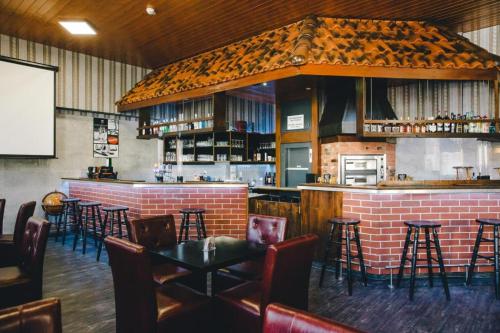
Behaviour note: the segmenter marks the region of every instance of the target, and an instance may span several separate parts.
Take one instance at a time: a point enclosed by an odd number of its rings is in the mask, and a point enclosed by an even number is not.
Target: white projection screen
[[[55,75],[58,67],[16,60],[10,58],[0,57],[0,157],[50,158],[55,156]]]

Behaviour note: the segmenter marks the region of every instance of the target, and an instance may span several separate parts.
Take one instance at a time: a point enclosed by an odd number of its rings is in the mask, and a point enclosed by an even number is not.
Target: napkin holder
[[[206,252],[214,251],[216,247],[215,244],[215,238],[213,237],[209,237],[205,239],[204,238],[203,251]]]

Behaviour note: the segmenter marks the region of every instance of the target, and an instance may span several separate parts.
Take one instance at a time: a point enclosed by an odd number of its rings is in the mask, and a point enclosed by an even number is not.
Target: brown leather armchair
[[[155,285],[152,276],[150,257],[145,247],[130,242],[124,239],[109,236],[104,241],[109,256],[114,285],[116,314],[116,333],[157,332],[163,331],[174,332],[193,332],[205,330],[208,326],[210,317],[209,298],[190,289],[179,285],[170,284],[159,286]]]
[[[288,226],[288,221],[286,217],[279,217],[253,214],[249,214],[246,237],[247,240],[256,243],[269,245],[284,241],[285,239]],[[261,258],[247,261],[227,267],[221,271],[227,272],[241,279],[251,280],[260,279],[262,276],[264,261],[264,257]]]
[[[21,253],[18,264],[14,266],[9,266],[0,268],[0,308],[17,305],[36,300],[41,299],[42,293],[43,263],[50,225],[48,221],[40,218],[30,217],[26,225],[23,235],[21,245]]]
[[[4,235],[3,234],[3,223],[5,207],[6,203],[6,199],[0,199],[0,236]]]
[[[59,299],[55,298],[46,299],[25,304],[15,307],[0,310],[0,332],[7,333],[31,333],[35,332],[52,333],[62,333],[61,312],[61,305]]]
[[[33,216],[36,205],[36,202],[32,201],[21,205],[18,211],[13,234],[0,234],[0,267],[10,266],[18,264],[20,253],[21,255],[21,244],[23,235],[28,219]]]
[[[173,215],[165,215],[133,220],[130,222],[131,232],[131,241],[142,246],[149,250],[156,250],[169,249],[177,245],[176,231],[174,219]],[[162,284],[173,281],[190,274],[190,271],[166,262],[162,261],[161,258],[152,256],[152,268],[153,278],[155,282]]]
[[[262,281],[250,281],[222,292],[216,295],[216,304],[220,325],[219,330],[227,332],[262,332],[262,318],[267,305],[273,302],[278,302],[301,309],[307,310],[308,304],[308,294],[310,271],[315,247],[318,241],[318,236],[310,234],[302,236],[269,246],[266,255]]]
[[[319,316],[276,303],[270,305],[266,308],[263,327],[263,333],[300,333],[304,332],[327,333],[362,333],[362,331],[356,329],[348,326]]]

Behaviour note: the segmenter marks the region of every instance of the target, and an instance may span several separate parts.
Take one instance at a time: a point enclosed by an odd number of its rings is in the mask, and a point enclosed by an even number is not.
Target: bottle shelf
[[[171,122],[164,122],[146,126],[138,127],[137,130],[149,129],[162,127],[165,126],[175,125],[182,124],[192,123],[196,122],[213,120],[215,118],[212,116],[209,117],[197,118],[186,120],[177,121]]]
[[[443,119],[435,120],[366,120],[365,118],[364,123],[367,124],[421,124],[444,123],[454,123],[458,124],[460,123],[464,124],[473,122],[474,123],[480,123],[487,122],[487,123],[496,122],[494,123],[500,122],[500,120],[490,119],[482,119],[460,120]]]
[[[496,139],[500,138],[500,133],[496,133],[492,134],[488,133],[460,133],[442,132],[438,132],[430,133],[432,132],[420,133],[415,133],[405,132],[401,133],[389,132],[364,132],[363,135],[364,137],[383,138],[436,138],[444,138],[442,137],[451,138],[496,138]]]

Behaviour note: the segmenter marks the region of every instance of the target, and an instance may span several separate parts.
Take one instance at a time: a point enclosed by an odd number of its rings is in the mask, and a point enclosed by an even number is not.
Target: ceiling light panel
[[[96,35],[96,32],[93,27],[89,25],[86,21],[59,21],[59,24],[63,27],[69,32],[74,35]]]

